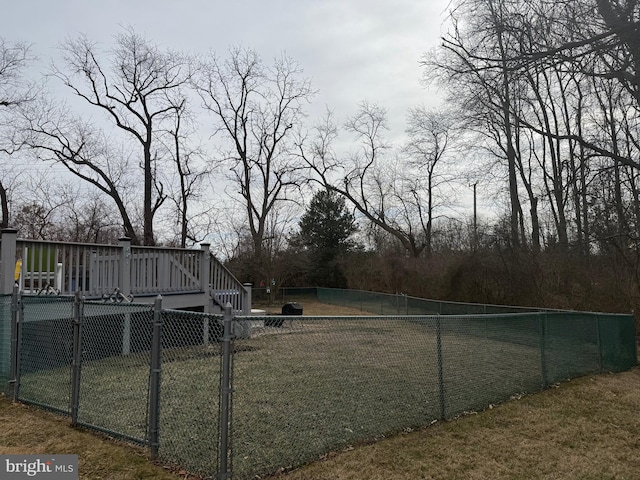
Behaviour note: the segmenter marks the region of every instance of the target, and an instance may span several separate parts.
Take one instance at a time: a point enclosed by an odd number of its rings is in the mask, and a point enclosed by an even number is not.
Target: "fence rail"
[[[349,290],[317,287],[317,299],[324,303],[344,306],[382,315],[476,315],[559,311],[544,308],[457,302],[419,298],[401,294],[393,294],[356,290]]]
[[[160,300],[151,305],[83,301],[80,297],[20,296],[17,291],[11,296],[0,297],[0,352],[12,352],[0,375],[9,396],[69,415],[73,422],[145,445],[162,461],[208,477],[247,479],[304,464],[332,450],[422,426],[509,399],[513,395],[538,391],[549,385],[577,376],[606,371],[623,371],[636,365],[635,323],[633,316],[568,312],[539,312],[481,315],[417,315],[349,317],[272,317],[234,316],[229,305],[225,316],[163,309]]]

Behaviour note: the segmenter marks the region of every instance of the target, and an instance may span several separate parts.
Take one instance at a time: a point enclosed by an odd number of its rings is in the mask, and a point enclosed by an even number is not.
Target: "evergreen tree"
[[[347,287],[347,282],[339,262],[345,255],[356,248],[356,244],[351,237],[357,230],[354,215],[347,211],[344,198],[332,191],[322,190],[314,195],[307,210],[299,222],[300,232],[300,241],[307,251],[309,259],[309,282],[317,286],[341,288]]]

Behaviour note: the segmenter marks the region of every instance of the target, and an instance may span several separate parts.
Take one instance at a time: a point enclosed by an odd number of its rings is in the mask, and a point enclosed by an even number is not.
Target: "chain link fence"
[[[289,317],[278,327],[265,327],[257,330],[250,339],[236,340],[233,380],[233,453],[235,478],[252,478],[256,475],[294,467],[319,458],[326,453],[366,440],[371,440],[412,428],[423,426],[440,415],[438,362],[425,359],[436,359],[437,339],[434,321],[415,318],[399,320],[381,317],[343,318]],[[250,320],[258,324],[269,319],[256,317]]]
[[[159,456],[166,462],[181,466],[190,472],[211,476],[218,472],[220,459],[218,447],[221,358],[222,317],[200,313],[165,310],[162,313],[163,322],[162,349],[162,377],[160,391],[160,433]]]
[[[149,447],[155,457],[206,477],[248,479],[299,466],[336,450],[429,425],[435,421],[452,418],[581,375],[605,371],[623,371],[636,365],[635,323],[632,316],[565,312],[538,312],[483,315],[418,315],[347,317],[259,316],[232,318],[230,310],[224,316],[162,309],[159,300],[155,305],[85,302],[75,297],[22,297],[15,324],[2,320],[0,334],[3,349],[15,339],[19,363],[6,369],[8,392],[18,399],[70,415],[73,421]],[[4,310],[15,310],[5,297]]]
[[[414,297],[402,294],[389,294],[357,290],[348,290],[318,287],[316,291],[319,302],[349,307],[376,314],[385,315],[466,315],[491,314],[518,313],[545,311],[551,311],[548,309],[484,304],[466,303],[426,299]]]
[[[633,316],[565,312],[466,316],[343,317],[286,317],[279,328],[267,327],[256,328],[251,338],[236,340],[233,382],[233,442],[234,476],[242,479],[303,465],[333,451],[421,427],[473,411],[481,410],[515,396],[538,391],[552,384],[578,376],[604,371],[622,371],[636,365]],[[267,324],[269,317],[246,319],[256,325]]]
[[[79,403],[71,407],[77,409],[75,420],[78,424],[87,425],[113,435],[134,441],[141,444],[148,444],[148,406],[150,402],[150,368],[152,344],[153,305],[121,303],[83,302],[76,307],[84,310],[79,313],[81,358],[76,360]]]
[[[79,298],[58,296],[20,296],[18,314],[11,320],[11,295],[5,301],[1,326],[2,353],[8,347],[16,359],[3,354],[0,358],[14,364],[4,369],[4,391],[13,399],[45,408],[71,417],[72,424],[85,426],[150,448],[153,456],[196,473],[211,475],[219,469],[219,447],[218,432],[222,317],[198,313],[163,310],[159,301],[155,305],[127,303],[84,301]]]
[[[15,372],[17,377],[14,384],[16,399],[25,399],[32,403],[60,413],[71,414],[70,402],[73,352],[73,333],[74,301],[73,297],[40,296],[24,296],[20,302],[19,321],[20,330],[13,328],[17,335],[18,352],[17,350],[18,367]]]

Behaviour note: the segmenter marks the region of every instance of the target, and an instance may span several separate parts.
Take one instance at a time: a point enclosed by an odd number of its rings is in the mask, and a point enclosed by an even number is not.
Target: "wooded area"
[[[389,131],[386,106],[363,99],[353,99],[353,115],[338,119],[329,106],[322,118],[310,118],[306,109],[315,92],[301,65],[285,55],[267,63],[252,49],[231,46],[224,55],[203,56],[161,48],[130,28],[123,29],[106,49],[84,36],[66,41],[48,73],[40,79],[26,75],[36,59],[28,44],[0,38],[0,201],[3,225],[18,228],[22,237],[83,242],[112,242],[124,234],[136,244],[189,246],[207,240],[241,280],[258,286],[307,285],[350,287],[453,300],[628,312],[640,304],[640,157],[639,1],[633,0],[457,0],[451,3],[442,44],[424,53],[415,74],[443,98],[438,108],[417,105],[407,112],[405,132]],[[52,175],[29,165],[50,164]],[[319,240],[316,232],[325,230],[335,234]],[[477,196],[485,207],[477,211]]]

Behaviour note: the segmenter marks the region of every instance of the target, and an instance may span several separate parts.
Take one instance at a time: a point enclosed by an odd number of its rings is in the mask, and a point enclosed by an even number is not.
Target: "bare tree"
[[[25,237],[34,239],[55,240],[63,238],[64,212],[69,208],[71,195],[67,195],[69,185],[58,184],[56,188],[52,188],[51,180],[45,174],[31,174],[25,181],[25,187],[22,195],[17,197],[15,201],[13,220],[13,226],[19,230]]]
[[[519,228],[522,240],[526,229],[521,207],[527,203],[530,209],[531,243],[534,250],[539,250],[543,234],[538,209],[543,208],[550,212],[553,222],[549,236],[556,238],[563,248],[568,248],[572,231],[570,220],[573,206],[579,243],[583,243],[589,224],[584,212],[586,201],[587,145],[603,154],[604,150],[590,141],[585,129],[584,113],[588,104],[585,76],[590,64],[593,73],[593,61],[587,61],[587,55],[594,55],[596,46],[569,60],[558,61],[554,56],[562,53],[554,47],[563,38],[575,39],[576,20],[594,14],[595,5],[575,2],[526,2],[519,0],[462,0],[455,4],[452,33],[444,39],[444,47],[439,54],[425,57],[425,66],[429,66],[429,77],[446,81],[451,101],[461,106],[469,120],[468,124],[481,131],[497,146],[496,156],[506,161],[510,201],[510,227],[512,244],[518,245],[514,238]],[[578,42],[565,50],[585,48],[587,43]],[[585,28],[596,38],[596,34],[589,22]],[[527,198],[519,193],[523,186]],[[538,55],[540,51],[546,51],[548,56]]]
[[[640,18],[640,3],[636,0],[596,0],[597,9],[605,25],[616,41],[611,47],[601,50],[601,55],[610,68],[609,75],[619,81],[622,86],[635,98],[636,105],[640,107],[640,33],[638,29],[638,22]],[[592,38],[592,44],[598,41]]]
[[[522,207],[519,193],[518,164],[520,153],[518,149],[518,125],[513,112],[517,110],[517,101],[520,85],[517,75],[512,71],[510,58],[518,45],[512,32],[511,25],[517,15],[510,3],[502,0],[461,0],[451,17],[453,26],[451,32],[443,38],[443,48],[432,55],[425,56],[422,63],[425,68],[425,77],[430,81],[437,79],[447,85],[450,101],[459,106],[462,111],[468,112],[468,125],[475,125],[476,129],[488,132],[490,137],[496,144],[506,162],[509,198],[510,242],[516,250],[523,242]]]
[[[392,146],[383,138],[386,128],[386,109],[363,101],[357,113],[345,122],[345,131],[353,136],[358,149],[345,158],[341,158],[333,149],[338,133],[330,112],[325,117],[322,123],[316,125],[314,138],[300,140],[299,145],[299,154],[312,171],[315,178],[323,187],[336,192],[345,197],[357,211],[377,228],[397,239],[412,257],[418,257],[426,248],[429,252],[433,223],[435,169],[442,156],[447,143],[444,122],[437,129],[434,123],[428,127],[424,115],[428,115],[425,109],[413,109],[410,114],[408,131],[410,139],[406,152],[411,154],[412,162],[401,158],[392,151]],[[422,170],[426,165],[430,170],[425,177]],[[438,141],[428,137],[429,133],[434,134]]]
[[[428,110],[423,106],[410,108],[407,121],[408,126],[406,131],[409,139],[403,150],[409,155],[411,164],[420,172],[427,173],[415,176],[415,186],[410,189],[412,195],[416,200],[419,217],[425,233],[426,252],[429,256],[432,252],[432,244],[434,212],[436,206],[435,191],[440,182],[446,181],[445,177],[437,172],[445,154],[451,145],[454,132],[454,118],[450,113],[434,110]],[[425,191],[427,196],[426,205],[426,213],[419,196],[418,191]],[[424,182],[424,188],[420,188],[422,182]]]
[[[136,195],[137,170],[131,158],[130,151],[114,148],[111,141],[100,132],[90,123],[70,113],[67,108],[48,100],[43,99],[23,111],[20,123],[20,128],[24,137],[22,141],[27,145],[35,157],[43,161],[59,163],[75,176],[93,186],[113,200],[122,220],[123,233],[137,244],[141,243],[135,220],[135,212],[130,208]]]
[[[33,85],[23,79],[23,70],[33,59],[30,52],[30,48],[27,44],[18,42],[14,43],[8,41],[0,36],[0,112],[6,112],[8,109],[17,107],[33,98],[35,93]],[[2,119],[6,122],[6,116]]]
[[[229,58],[222,60],[212,55],[201,69],[202,74],[198,80],[198,88],[205,107],[214,118],[214,133],[223,143],[224,156],[229,168],[232,192],[244,209],[250,232],[255,259],[258,265],[268,261],[263,258],[266,252],[264,242],[268,235],[269,218],[280,202],[291,200],[292,192],[298,188],[302,180],[299,176],[300,167],[291,151],[293,134],[302,121],[304,105],[314,93],[308,80],[302,76],[302,71],[296,62],[287,57],[278,58],[272,66],[266,66],[254,50],[231,48]]]
[[[111,244],[116,243],[122,235],[122,231],[117,212],[105,201],[104,195],[99,191],[89,187],[84,182],[81,186],[67,191],[68,202],[63,212],[63,224],[59,227],[64,240],[80,243],[96,243]]]
[[[166,122],[171,122],[176,113],[176,106],[184,95],[193,74],[191,59],[185,55],[171,51],[161,52],[156,46],[129,29],[115,37],[115,47],[104,59],[94,43],[83,37],[67,41],[62,48],[64,55],[64,68],[54,68],[53,75],[60,79],[78,97],[104,112],[113,125],[136,145],[139,150],[139,163],[143,172],[143,230],[142,241],[146,246],[155,244],[153,224],[154,216],[166,198],[164,186],[158,179],[158,164],[164,152],[158,144],[158,133]],[[88,157],[85,162],[92,163]]]
[[[195,243],[202,240],[208,232],[208,222],[204,222],[205,229],[198,234],[197,230],[204,225],[197,219],[210,217],[211,207],[207,207],[202,211],[193,213],[192,208],[194,203],[202,197],[202,187],[203,181],[211,172],[211,168],[203,159],[204,155],[200,148],[191,146],[190,139],[194,132],[194,122],[187,107],[187,101],[183,98],[176,104],[172,117],[173,125],[162,140],[172,161],[174,168],[170,169],[170,174],[166,180],[167,188],[169,190],[168,197],[174,206],[177,215],[178,237],[178,242],[181,248],[185,248],[188,241]]]
[[[0,151],[10,155],[20,148],[20,144],[16,139],[14,132],[13,120],[16,109],[22,106],[34,98],[36,90],[31,82],[27,82],[23,77],[23,70],[33,59],[30,53],[29,46],[23,43],[12,43],[0,36]],[[7,175],[6,170],[0,182],[0,207],[2,216],[0,220],[0,228],[6,228],[9,224],[9,203],[10,191],[14,183],[10,178],[16,175]],[[6,157],[10,162],[10,157]],[[6,164],[3,169],[7,169]]]

